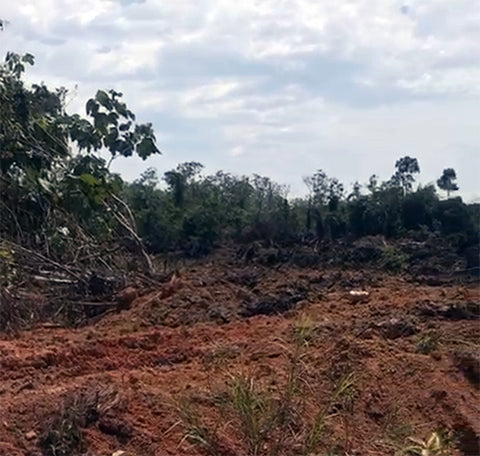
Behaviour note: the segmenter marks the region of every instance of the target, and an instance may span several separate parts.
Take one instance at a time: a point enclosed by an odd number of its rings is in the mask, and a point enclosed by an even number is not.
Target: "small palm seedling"
[[[412,444],[403,449],[403,454],[409,455],[422,456],[446,456],[451,448],[451,446],[448,439],[443,438],[439,432],[433,432],[426,440],[410,437],[408,439]]]
[[[69,456],[75,454],[83,454],[86,448],[84,429],[97,422],[102,416],[107,416],[114,411],[121,411],[125,409],[124,400],[115,388],[107,386],[95,385],[88,390],[80,392],[76,391],[67,396],[59,408],[50,418],[46,419],[39,440],[39,444],[43,451],[43,456]]]
[[[416,352],[418,353],[427,355],[431,353],[436,350],[439,344],[439,335],[433,332],[430,332],[418,338],[416,346]]]
[[[74,398],[64,405],[57,416],[50,422],[40,438],[40,445],[43,449],[46,456],[67,456],[76,452],[83,452],[85,449],[85,445],[83,429],[84,425],[84,411],[83,404],[79,403],[78,399]]]

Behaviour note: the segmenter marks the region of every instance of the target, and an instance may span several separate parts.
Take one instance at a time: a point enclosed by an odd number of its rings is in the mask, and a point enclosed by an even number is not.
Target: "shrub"
[[[439,344],[439,338],[437,334],[431,331],[430,333],[420,336],[417,341],[416,348],[416,352],[422,354],[429,354],[433,352],[437,348]]]
[[[383,251],[382,266],[386,269],[392,272],[397,273],[401,272],[405,266],[409,257],[396,248],[392,246],[387,246],[382,249]]]

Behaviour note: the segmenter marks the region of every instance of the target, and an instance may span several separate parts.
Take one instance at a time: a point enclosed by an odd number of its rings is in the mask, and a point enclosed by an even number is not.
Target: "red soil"
[[[295,269],[239,268],[208,264],[187,270],[168,290],[149,290],[131,304],[130,308],[108,316],[96,324],[79,329],[39,328],[10,337],[0,336],[0,455],[42,455],[37,439],[68,395],[97,390],[102,400],[113,404],[106,418],[84,428],[89,455],[110,455],[119,449],[134,455],[198,455],[202,451],[184,438],[185,430],[178,413],[179,399],[189,393],[202,411],[202,419],[218,431],[226,454],[248,455],[244,443],[230,423],[218,421],[218,412],[211,399],[213,392],[224,391],[231,375],[241,373],[253,376],[262,385],[275,391],[285,383],[294,344],[294,329],[299,320],[309,317],[311,336],[302,356],[302,375],[308,387],[303,393],[308,403],[304,410],[305,418],[328,403],[335,382],[345,374],[353,374],[357,393],[348,423],[349,435],[345,438],[345,421],[333,417],[316,453],[325,454],[336,445],[340,454],[381,456],[393,454],[408,445],[408,437],[426,438],[435,430],[451,430],[458,441],[451,454],[474,455],[480,432],[480,393],[476,379],[458,354],[478,347],[479,326],[477,319],[453,319],[444,315],[423,315],[420,309],[427,306],[480,301],[478,287],[453,285],[431,287],[371,272],[367,273]],[[280,315],[241,316],[239,310],[245,301],[268,296],[290,296],[301,295],[294,307]],[[417,353],[418,341],[427,334],[436,334],[439,343],[430,354]],[[350,289],[367,289],[370,293],[369,302],[351,304],[346,295]],[[397,336],[388,331],[399,322],[406,324],[407,330]]]

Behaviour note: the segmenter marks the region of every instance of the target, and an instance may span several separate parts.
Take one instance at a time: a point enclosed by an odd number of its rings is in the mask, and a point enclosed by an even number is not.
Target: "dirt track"
[[[281,385],[286,376],[296,322],[308,315],[312,332],[304,357],[305,371],[314,407],[326,402],[336,378],[348,373],[354,374],[357,393],[351,419],[348,447],[350,455],[389,455],[401,449],[408,437],[427,437],[435,430],[452,430],[458,444],[453,454],[477,455],[480,395],[475,370],[465,359],[478,345],[479,325],[475,316],[455,311],[466,303],[480,302],[480,291],[474,286],[451,285],[431,287],[380,274],[299,269],[272,270],[256,267],[225,268],[221,265],[209,264],[184,272],[171,297],[151,289],[134,302],[130,309],[109,316],[94,325],[76,330],[41,328],[0,340],[0,455],[41,455],[37,440],[47,421],[71,392],[96,391],[107,402],[116,403],[109,412],[109,419],[121,424],[111,429],[100,421],[86,427],[85,431],[89,455],[110,455],[121,448],[135,455],[197,455],[200,451],[185,439],[178,412],[179,399],[188,393],[196,398],[208,423],[217,415],[208,399],[212,391],[221,391],[232,374],[244,373],[255,377],[261,384]],[[345,435],[342,422],[332,421],[319,449],[325,453],[335,447],[341,451]],[[349,289],[366,288],[371,294],[368,302],[352,304],[345,296]],[[224,436],[231,454],[246,455],[237,436],[223,434],[222,422],[218,433]],[[428,354],[418,353],[418,342],[429,333],[438,338],[438,345]],[[274,304],[280,305],[281,315],[275,315]]]

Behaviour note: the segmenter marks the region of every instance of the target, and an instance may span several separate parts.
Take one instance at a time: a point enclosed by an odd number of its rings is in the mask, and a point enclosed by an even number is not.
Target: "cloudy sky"
[[[235,173],[262,173],[290,186],[292,195],[304,192],[302,177],[319,168],[349,184],[357,180],[366,181],[373,172],[387,179],[392,173],[395,160],[405,154],[419,158],[422,183],[433,182],[445,167],[455,167],[463,196],[469,200],[480,198],[480,0],[0,0],[0,18],[10,21],[0,36],[0,51],[31,52],[36,56],[36,65],[30,72],[30,80],[73,89],[69,109],[84,112],[84,103],[99,87],[120,89],[140,121],[152,121],[163,155],[144,161],[133,159],[114,161],[113,168],[129,180],[137,177],[146,167],[153,166],[161,173],[184,161],[201,161],[209,172],[221,169]]]

